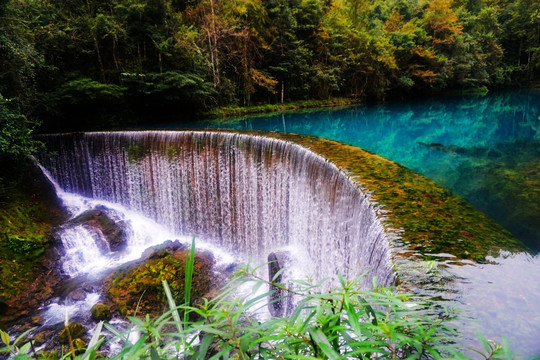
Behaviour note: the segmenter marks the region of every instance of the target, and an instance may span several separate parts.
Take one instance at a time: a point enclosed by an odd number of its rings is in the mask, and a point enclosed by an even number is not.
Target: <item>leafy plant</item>
[[[257,275],[257,270],[246,266],[240,269],[219,295],[197,307],[190,306],[191,275],[194,268],[195,240],[187,254],[184,303],[178,306],[166,280],[162,282],[169,309],[156,319],[131,317],[129,329],[124,332],[107,323],[99,323],[85,353],[73,357],[73,352],[65,354],[62,358],[95,359],[105,334],[110,341],[120,341],[123,345],[119,353],[110,355],[111,359],[149,358],[153,360],[175,358],[192,359],[439,359],[448,357],[468,359],[466,355],[461,354],[454,342],[457,330],[447,325],[449,320],[455,316],[453,310],[447,309],[438,313],[433,312],[429,300],[415,299],[389,288],[379,288],[369,291],[360,289],[357,281],[349,281],[339,276],[339,288],[327,293],[318,292],[322,283],[315,284],[305,281],[294,281],[290,289],[274,282],[265,280]],[[294,296],[296,304],[294,311],[286,317],[269,317],[265,310],[271,292],[259,291],[269,284],[271,288],[284,290],[284,299],[289,296]],[[480,337],[485,349],[477,352],[486,359],[507,359],[513,356],[507,343],[499,345]],[[25,355],[31,348],[26,344],[19,348],[15,346],[24,334],[12,345],[8,335],[2,332],[2,339],[6,345],[0,352],[16,354],[19,359],[38,358],[33,351],[31,355]],[[140,334],[136,340],[131,340],[134,333]],[[193,313],[198,315],[196,320],[189,316]]]

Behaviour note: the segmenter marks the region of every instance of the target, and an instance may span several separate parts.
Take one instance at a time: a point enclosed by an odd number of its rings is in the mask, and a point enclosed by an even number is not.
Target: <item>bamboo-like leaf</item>
[[[107,323],[104,323],[104,327],[110,332],[118,338],[124,341],[127,341],[127,336],[123,334],[113,326]]]
[[[185,267],[185,275],[184,298],[184,303],[186,307],[189,307],[191,302],[191,297],[192,283],[193,273],[195,258],[195,234],[192,239],[191,251],[187,253]],[[189,312],[184,310],[184,323],[187,323],[188,321]]]
[[[84,354],[82,355],[81,356],[80,360],[94,360],[97,354],[97,350],[105,339],[105,337],[100,337],[101,332],[103,324],[103,321],[100,321],[90,341]]]
[[[153,345],[150,349],[151,360],[162,360],[157,351],[155,347]]]
[[[376,314],[374,310],[370,304],[362,297],[361,296],[357,296],[357,297],[359,301],[363,306],[363,307],[368,315],[369,314],[372,318],[372,323],[373,325],[377,325],[378,324]]]
[[[170,289],[166,280],[163,280],[162,282],[165,293],[175,324],[177,328],[179,336],[181,333],[182,335],[183,330],[180,316],[177,310],[177,306],[176,305]]]
[[[10,337],[8,333],[1,330],[0,331],[0,335],[2,340],[5,345],[9,347],[10,345],[10,341],[11,341]]]
[[[333,348],[325,334],[319,329],[310,329],[309,332],[316,344],[324,353],[328,358],[332,360],[336,360],[340,358],[340,355]]]
[[[211,334],[206,334],[203,338],[201,342],[197,351],[196,356],[194,360],[202,360],[206,358],[206,355],[208,351],[209,346],[211,345],[214,340],[214,336]]]

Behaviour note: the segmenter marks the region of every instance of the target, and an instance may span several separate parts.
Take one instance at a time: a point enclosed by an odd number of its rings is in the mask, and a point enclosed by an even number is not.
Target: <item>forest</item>
[[[0,2],[0,83],[1,121],[0,149],[3,155],[21,153],[33,147],[27,136],[31,131],[56,131],[102,129],[150,123],[177,122],[195,118],[211,109],[226,105],[244,106],[341,97],[362,101],[378,101],[411,95],[424,96],[445,91],[521,87],[537,83],[540,78],[540,2],[533,0],[226,0],[9,0]]]

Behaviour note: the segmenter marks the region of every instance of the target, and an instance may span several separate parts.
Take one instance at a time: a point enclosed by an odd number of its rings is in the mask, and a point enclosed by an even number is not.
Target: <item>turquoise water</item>
[[[354,145],[391,159],[427,177],[457,193],[505,227],[538,253],[540,249],[540,89],[489,94],[485,96],[457,96],[417,101],[299,111],[189,124],[183,126],[191,128],[253,129],[296,133],[318,136]],[[519,360],[540,355],[540,307],[537,302],[540,295],[540,255],[506,254],[495,259],[489,264],[472,264],[468,266],[457,266],[442,260],[437,264],[437,276],[448,280],[443,287],[442,298],[453,299],[463,316],[475,320],[459,325],[462,338],[460,342],[478,349],[482,347],[476,336],[477,331],[490,339],[501,342],[504,335]]]
[[[485,96],[476,95],[445,97],[420,101],[300,111],[194,123],[187,126],[193,128],[219,128],[268,130],[312,135],[335,140],[360,147],[395,161],[431,179],[458,194],[507,228],[515,235],[536,251],[540,251],[540,89],[489,94]]]

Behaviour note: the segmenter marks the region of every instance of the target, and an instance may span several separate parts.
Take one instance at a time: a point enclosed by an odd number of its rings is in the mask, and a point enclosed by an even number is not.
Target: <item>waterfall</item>
[[[107,244],[101,232],[92,233],[83,226],[79,225],[73,227],[69,227],[59,232],[59,234],[66,252],[63,262],[63,268],[65,273],[73,277],[81,273],[85,273],[92,269],[103,267],[107,260],[102,251],[96,243],[101,242]]]
[[[394,281],[387,234],[368,195],[332,164],[309,150],[293,143],[265,137],[221,132],[145,131],[141,132],[114,132],[50,135],[40,137],[48,149],[39,156],[40,162],[64,191],[120,205],[128,209],[145,215],[174,233],[187,235],[196,234],[233,253],[240,254],[246,259],[264,259],[275,249],[296,247],[306,252],[316,278],[335,277],[338,272],[349,279],[364,272],[376,277],[381,285],[390,285]],[[366,286],[371,283],[371,275],[365,278]]]

